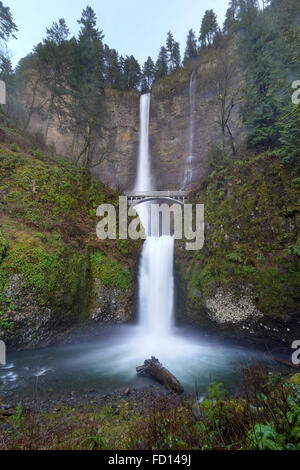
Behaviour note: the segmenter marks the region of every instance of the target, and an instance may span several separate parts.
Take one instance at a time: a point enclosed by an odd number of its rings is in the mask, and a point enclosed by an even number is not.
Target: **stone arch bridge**
[[[131,191],[125,192],[125,196],[127,197],[129,205],[135,205],[156,200],[160,201],[165,202],[177,203],[183,206],[185,203],[189,195],[189,191],[184,191],[178,190],[180,191]]]

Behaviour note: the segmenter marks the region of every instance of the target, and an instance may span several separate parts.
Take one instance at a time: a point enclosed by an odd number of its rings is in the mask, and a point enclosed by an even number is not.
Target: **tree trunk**
[[[223,157],[225,163],[228,160],[227,155],[226,147],[225,132],[225,127],[222,126],[222,141]]]
[[[91,143],[92,133],[92,129],[93,128],[89,127],[89,130],[87,138],[84,146],[82,150],[76,158],[76,162],[74,162],[78,165],[81,158],[87,151],[89,152],[90,147]]]
[[[54,98],[52,96],[50,102],[50,103],[47,114],[47,121],[45,133],[45,139],[47,143],[47,141],[48,133],[50,125],[50,121],[53,107]]]
[[[229,134],[230,138],[231,145],[232,151],[234,158],[236,155],[236,151],[234,143],[234,141],[232,133],[228,124],[227,125],[227,130]]]
[[[36,96],[39,80],[37,80],[35,84],[33,89],[33,93],[31,103],[29,110],[28,116],[24,126],[23,131],[26,132],[29,126],[33,112],[35,103]]]
[[[183,392],[184,390],[180,383],[173,374],[164,367],[156,358],[152,356],[151,359],[145,360],[144,365],[136,368],[137,373],[145,373],[155,378],[155,379],[166,387],[177,392]]]
[[[75,158],[77,146],[77,141],[78,137],[77,130],[76,130],[73,135],[72,146],[72,161],[75,161]]]

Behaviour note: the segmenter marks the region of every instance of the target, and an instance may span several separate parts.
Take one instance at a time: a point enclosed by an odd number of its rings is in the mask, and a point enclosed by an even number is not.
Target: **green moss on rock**
[[[139,254],[140,245],[129,241],[119,242],[98,240],[96,233],[97,218],[96,209],[102,203],[111,203],[118,209],[118,194],[96,181],[84,170],[63,159],[37,149],[25,152],[14,146],[7,147],[0,144],[0,205],[1,217],[0,250],[0,330],[4,331],[9,344],[10,330],[14,329],[14,340],[22,342],[22,332],[25,327],[25,316],[33,329],[27,340],[39,335],[39,331],[33,331],[39,314],[44,318],[42,325],[53,330],[55,336],[55,326],[80,324],[91,320],[92,310],[95,306],[95,280],[100,281],[106,290],[106,301],[105,308],[109,308],[110,291],[117,287],[125,294],[127,310],[132,299],[134,278],[134,267]],[[96,321],[101,321],[101,310]],[[13,129],[9,137],[13,139]],[[116,293],[114,292],[114,302],[116,303]],[[36,338],[33,344],[39,344]]]
[[[100,279],[105,286],[115,286],[120,287],[123,291],[127,289],[133,289],[134,278],[132,273],[127,267],[116,261],[108,258],[100,251],[98,250],[91,254],[90,258],[91,264],[91,269],[92,275],[94,279]]]
[[[205,245],[201,253],[188,254],[182,250],[177,251],[185,268],[180,274],[182,282],[186,284],[185,296],[187,305],[186,314],[194,319],[201,321],[202,309],[208,298],[214,295],[218,286],[234,293],[238,296],[242,286],[250,286],[253,292],[256,308],[271,320],[286,321],[292,317],[295,321],[300,299],[300,283],[298,247],[299,229],[299,188],[295,184],[290,168],[274,155],[264,154],[257,156],[247,156],[242,160],[235,161],[225,167],[218,167],[192,196],[194,203],[205,204],[205,220],[206,224]],[[201,296],[195,296],[195,289],[201,291]]]

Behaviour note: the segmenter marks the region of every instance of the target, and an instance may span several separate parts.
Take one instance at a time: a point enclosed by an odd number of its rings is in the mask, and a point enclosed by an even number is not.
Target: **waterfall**
[[[192,166],[194,155],[194,147],[195,125],[195,116],[196,94],[196,72],[194,69],[190,78],[189,96],[190,100],[190,107],[189,130],[189,155],[186,161],[186,166],[183,181],[182,187],[184,188],[191,184],[193,175],[193,170]]]
[[[173,237],[167,236],[162,236],[158,238],[152,237],[148,237],[144,244],[141,259],[139,281],[139,322],[144,332],[152,337],[155,341],[159,338],[167,336],[170,332],[173,318],[173,308],[174,286],[173,269],[174,247],[174,241]]]
[[[169,236],[153,237],[149,233],[143,247],[140,263],[139,274],[139,322],[145,334],[149,335],[154,340],[169,333],[172,325],[173,313],[174,282],[173,273],[174,243],[173,237]],[[136,191],[145,191],[153,189],[151,181],[150,167],[149,134],[149,122],[151,94],[143,94],[140,99],[140,140],[137,177],[135,187]],[[142,204],[136,208],[145,227],[145,215],[150,207],[146,204]]]
[[[150,107],[151,97],[150,93],[141,95],[140,100],[140,128],[139,151],[138,162],[137,175],[136,182],[134,187],[135,191],[148,191],[152,189],[151,181],[150,168],[150,162],[149,139],[149,129]]]

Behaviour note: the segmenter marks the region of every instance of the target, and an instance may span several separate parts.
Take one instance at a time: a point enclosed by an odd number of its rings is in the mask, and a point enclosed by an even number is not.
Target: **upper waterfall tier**
[[[149,139],[149,126],[150,110],[151,94],[143,94],[140,99],[140,131],[139,154],[138,161],[137,176],[135,185],[134,189],[137,191],[147,191],[152,189],[150,169],[150,162]]]

